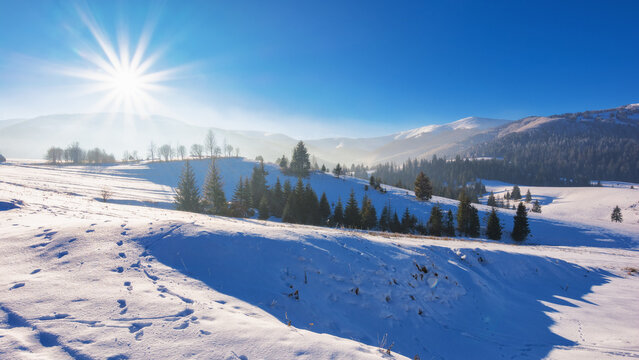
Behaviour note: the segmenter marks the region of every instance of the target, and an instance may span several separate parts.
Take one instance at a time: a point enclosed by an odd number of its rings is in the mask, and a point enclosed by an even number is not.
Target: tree
[[[201,212],[202,207],[199,190],[196,184],[196,180],[194,172],[188,160],[184,163],[182,174],[181,174],[175,196],[176,209],[178,210],[194,212]]]
[[[164,144],[166,145],[162,145],[159,149],[159,152],[160,156],[164,158],[164,161],[169,161],[169,160],[171,157],[172,150],[170,145],[168,144]]]
[[[211,128],[206,133],[204,141],[204,146],[206,153],[209,157],[213,157],[215,155],[216,141],[214,134]]]
[[[153,162],[155,159],[156,154],[157,156],[157,147],[154,142],[151,142],[149,145],[148,149],[148,153],[151,161]]]
[[[284,206],[286,202],[286,198],[283,192],[281,183],[279,177],[277,177],[275,185],[270,193],[271,197],[270,204],[270,215],[277,217],[281,217]]]
[[[278,159],[277,163],[284,172],[286,172],[288,169],[288,160],[284,154],[280,159]]]
[[[340,198],[338,198],[338,201],[334,209],[332,218],[332,222],[334,226],[340,226],[344,224],[344,212],[342,203]]]
[[[623,217],[620,209],[619,206],[615,206],[611,215],[611,221],[616,222],[621,222],[623,221]]]
[[[193,144],[190,149],[190,156],[194,158],[202,159],[204,148],[202,145],[198,144]]]
[[[333,170],[333,174],[337,177],[339,178],[343,173],[343,170],[340,164],[338,163]]]
[[[244,181],[241,176],[236,187],[232,198],[231,205],[231,215],[235,217],[247,217],[249,214],[249,209],[251,208],[250,197],[251,199],[250,190],[247,181]]]
[[[419,199],[425,201],[430,200],[432,196],[433,190],[430,180],[422,170],[417,176],[414,185],[415,196]]]
[[[253,204],[259,204],[263,196],[267,193],[268,189],[266,178],[267,172],[264,167],[263,161],[260,161],[260,165],[253,167],[253,172],[251,178],[251,187],[250,187],[252,198]]]
[[[401,232],[406,233],[412,233],[415,229],[416,224],[417,226],[417,219],[410,212],[408,208],[406,208],[402,216],[401,225]]]
[[[178,145],[177,148],[177,153],[181,160],[184,160],[186,156],[186,147],[183,145]]]
[[[514,185],[512,191],[510,195],[510,198],[514,200],[519,200],[522,198],[520,188],[519,189],[518,185]]]
[[[390,230],[391,218],[390,211],[390,207],[385,205],[382,210],[379,220],[378,225],[379,223],[379,229],[382,231],[388,231]]]
[[[541,207],[538,201],[539,200],[535,200],[532,207],[531,211],[537,213],[541,213]]]
[[[495,207],[497,206],[496,200],[493,192],[491,190],[491,192],[488,198],[487,203],[488,206]]]
[[[514,223],[512,232],[511,237],[516,241],[520,242],[525,240],[530,233],[527,217],[527,213],[525,205],[521,201],[517,208],[516,214],[514,217]]]
[[[62,148],[56,147],[52,147],[48,149],[46,154],[45,157],[46,160],[53,164],[55,164],[61,161],[63,157],[64,151]]]
[[[327,222],[331,214],[330,204],[329,203],[326,196],[325,192],[323,192],[319,202],[319,209],[320,223],[323,225],[327,224]]]
[[[86,152],[81,148],[80,147],[78,142],[74,142],[69,146],[65,149],[64,154],[63,156],[68,160],[66,161],[70,161],[75,164],[78,164],[84,161],[86,157]]]
[[[442,236],[442,213],[439,205],[435,205],[431,210],[430,216],[427,225],[428,230],[428,234],[435,236]]]
[[[351,190],[350,196],[344,211],[344,226],[352,228],[356,228],[360,227],[360,213],[354,190]]]
[[[212,158],[207,177],[205,181],[204,190],[204,209],[206,213],[217,215],[226,215],[228,212],[228,206],[224,191],[223,190],[223,186],[220,175],[215,165],[215,160]]]
[[[532,201],[532,197],[529,189],[528,189],[526,194],[525,197],[525,201],[526,203],[530,203]]]
[[[0,155],[0,163],[6,162],[6,158],[1,154]]]
[[[391,232],[397,233],[402,231],[402,224],[400,221],[396,211],[393,214],[390,225],[390,228]]]
[[[455,237],[455,233],[454,218],[452,210],[449,210],[447,214],[445,223],[444,227],[444,231],[445,235],[451,237]]]
[[[475,207],[471,205],[470,208],[470,222],[469,226],[468,235],[471,237],[479,237],[480,235],[480,223],[479,218],[478,211]]]
[[[270,215],[269,214],[269,204],[268,199],[266,194],[265,193],[259,203],[258,212],[259,212],[258,217],[259,219],[264,220],[268,219]]]
[[[322,163],[321,172],[325,173],[326,171],[327,173],[327,169],[325,165],[323,164]]]
[[[289,168],[290,173],[296,176],[301,177],[307,177],[309,174],[310,166],[309,155],[305,145],[301,140],[300,140],[294,149]]]
[[[319,210],[319,202],[316,194],[312,188],[310,184],[306,184],[304,191],[301,209],[303,210],[303,223],[310,225],[319,225],[321,220]]]
[[[496,209],[493,207],[489,215],[487,223],[486,231],[486,235],[489,239],[496,240],[500,240],[502,235],[502,229]]]
[[[377,217],[376,210],[371,201],[365,194],[362,201],[362,205],[360,213],[361,223],[361,227],[364,229],[374,229],[377,225]]]
[[[459,196],[459,204],[457,214],[457,231],[462,235],[469,235],[470,230],[471,214],[471,208],[470,201],[468,197],[464,191],[462,191]]]

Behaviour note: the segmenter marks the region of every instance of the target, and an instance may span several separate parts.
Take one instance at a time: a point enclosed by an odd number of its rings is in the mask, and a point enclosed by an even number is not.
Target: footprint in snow
[[[67,255],[68,255],[69,252],[67,251],[61,251],[63,252],[59,252],[57,255],[58,258],[61,258]]]
[[[41,269],[37,269],[33,270],[30,274],[32,275],[37,273],[41,271]]]
[[[90,233],[96,231],[93,229],[90,229],[86,230],[86,233]]]
[[[116,241],[117,246],[122,246],[123,245],[123,241],[121,240],[117,242]]]
[[[13,290],[25,286],[25,283],[18,283],[14,285],[8,290]]]
[[[118,257],[125,258],[126,258],[126,254],[124,252],[120,252],[118,255],[120,256]]]
[[[118,302],[120,308],[125,308],[126,306],[126,301],[124,299],[120,299],[116,301]]]
[[[124,270],[125,269],[121,266],[120,266],[116,268],[111,270],[111,271],[119,273],[122,273]]]

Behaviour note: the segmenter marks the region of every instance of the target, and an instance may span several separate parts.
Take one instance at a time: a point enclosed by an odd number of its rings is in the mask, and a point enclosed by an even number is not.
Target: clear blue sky
[[[157,96],[164,107],[151,110],[187,121],[221,127],[282,131],[301,137],[332,135],[360,136],[381,134],[430,124],[449,122],[469,115],[515,119],[530,115],[541,115],[610,107],[639,102],[639,1],[409,1],[405,2],[347,1],[245,1],[89,2],[2,0],[0,4],[0,118],[26,117],[54,113],[93,111],[97,96],[79,96],[72,91],[78,80],[47,71],[56,66],[91,67],[78,54],[79,45],[96,43],[78,16],[78,8],[90,14],[115,43],[118,29],[124,29],[134,44],[148,19],[157,19],[149,50],[163,50],[152,70],[180,67],[180,74],[165,82],[171,92]]]

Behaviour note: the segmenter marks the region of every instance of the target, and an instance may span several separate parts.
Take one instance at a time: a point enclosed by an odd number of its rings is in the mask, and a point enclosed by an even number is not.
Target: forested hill
[[[496,130],[496,136],[492,139],[473,146],[463,155],[473,158],[486,157],[501,158],[530,184],[556,184],[571,180],[578,182],[593,180],[639,181],[639,103],[612,109],[557,115],[546,117],[528,117],[502,127]]]

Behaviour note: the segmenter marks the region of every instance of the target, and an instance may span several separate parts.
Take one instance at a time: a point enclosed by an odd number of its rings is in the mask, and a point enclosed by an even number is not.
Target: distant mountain
[[[148,146],[153,141],[157,146],[167,143],[174,146],[179,143],[188,147],[194,143],[202,143],[207,128],[188,124],[171,118],[159,116],[143,116],[119,113],[97,113],[89,114],[50,115],[30,119],[16,119],[0,121],[0,150],[12,158],[41,158],[50,146],[64,147],[77,140],[83,148],[102,148],[119,158],[123,152],[137,150],[141,156],[146,156]],[[408,158],[428,157],[433,154],[452,155],[468,147],[466,140],[496,126],[506,124],[508,120],[501,120],[470,117],[449,124],[435,125],[384,136],[367,138],[330,138],[314,140],[305,140],[311,154],[315,156],[318,162],[331,166],[339,162],[343,164],[359,163],[372,164],[389,161],[400,162]],[[237,131],[213,128],[219,144],[226,140],[235,147],[239,147],[241,155],[251,158],[260,155],[271,161],[282,155],[290,156],[291,150],[298,140],[285,135],[255,131]]]
[[[207,128],[188,124],[171,118],[159,116],[142,116],[119,113],[98,113],[96,114],[77,114],[44,116],[31,119],[0,121],[0,149],[7,157],[20,158],[42,158],[47,149],[51,146],[65,147],[75,141],[79,142],[81,147],[88,148],[100,147],[120,158],[123,152],[137,150],[141,157],[146,155],[150,142],[160,145],[167,143],[173,145],[182,144],[188,148],[194,143],[202,143]],[[229,144],[240,148],[240,154],[251,157],[261,154],[265,157],[274,159],[283,154],[288,154],[297,141],[282,134],[271,134],[263,132],[241,131],[233,131],[213,128],[219,146],[226,140]]]
[[[493,129],[482,135],[469,138],[467,143],[474,143],[464,154],[470,157],[498,157],[517,165],[524,176],[531,178],[547,179],[553,177],[563,177],[569,179],[593,179],[629,181],[639,181],[639,104],[632,104],[611,109],[580,112],[549,116],[531,116]]]

